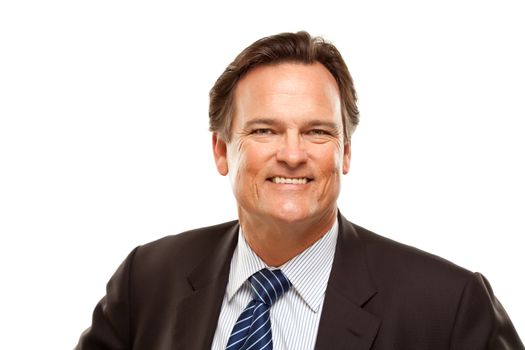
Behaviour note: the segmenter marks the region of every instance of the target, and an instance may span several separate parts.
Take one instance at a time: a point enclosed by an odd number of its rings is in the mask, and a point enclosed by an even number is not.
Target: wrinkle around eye
[[[340,137],[338,135],[334,135],[329,132],[325,131],[323,132],[325,133],[315,133],[309,132],[305,133],[303,137],[308,140],[315,143],[324,143],[332,141],[332,142],[339,143],[339,141]]]

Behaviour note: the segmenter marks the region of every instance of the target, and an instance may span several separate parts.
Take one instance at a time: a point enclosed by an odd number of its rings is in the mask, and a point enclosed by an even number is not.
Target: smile
[[[280,184],[305,184],[312,180],[311,179],[305,178],[294,178],[278,177],[274,177],[270,179],[273,183]]]

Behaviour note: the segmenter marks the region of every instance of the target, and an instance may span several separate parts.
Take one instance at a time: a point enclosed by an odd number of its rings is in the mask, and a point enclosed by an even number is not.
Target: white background
[[[427,250],[486,276],[524,338],[525,334],[524,221],[525,204],[524,127],[524,12],[517,1],[358,1],[268,1],[260,2],[236,1],[193,2],[189,5],[152,1],[3,1],[0,6],[0,323],[2,349],[66,349],[74,347],[81,332],[90,325],[93,307],[104,294],[106,282],[130,250],[139,244],[188,229],[234,219],[236,211],[228,180],[216,173],[211,152],[211,137],[207,130],[208,92],[217,77],[240,50],[262,36],[304,29],[329,39],[340,49],[353,75],[359,96],[362,119],[353,139],[351,174],[347,175],[338,205],[348,219],[388,237]]]

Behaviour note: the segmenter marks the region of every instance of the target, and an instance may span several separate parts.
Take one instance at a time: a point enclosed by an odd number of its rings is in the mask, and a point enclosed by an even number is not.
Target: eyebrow
[[[318,120],[313,120],[307,123],[308,128],[309,127],[325,127],[334,130],[338,130],[339,128],[337,123],[333,122]]]
[[[281,125],[283,124],[280,120],[272,118],[257,118],[246,122],[244,125],[244,128],[249,128],[255,125],[261,125],[259,124],[268,125]],[[336,122],[325,121],[316,119],[307,122],[305,127],[325,127],[334,130],[338,130],[339,128]]]
[[[249,128],[259,124],[272,125],[278,125],[283,123],[281,121],[271,118],[257,118],[248,121],[244,124],[244,128],[248,129]]]

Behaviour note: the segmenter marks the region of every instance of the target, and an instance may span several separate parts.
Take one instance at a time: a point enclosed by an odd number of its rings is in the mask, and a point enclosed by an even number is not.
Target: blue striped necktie
[[[251,284],[253,300],[249,303],[239,317],[233,328],[226,347],[227,350],[272,350],[273,348],[269,309],[273,303],[291,287],[291,284],[280,269],[270,270],[265,268],[253,274],[249,279]]]

